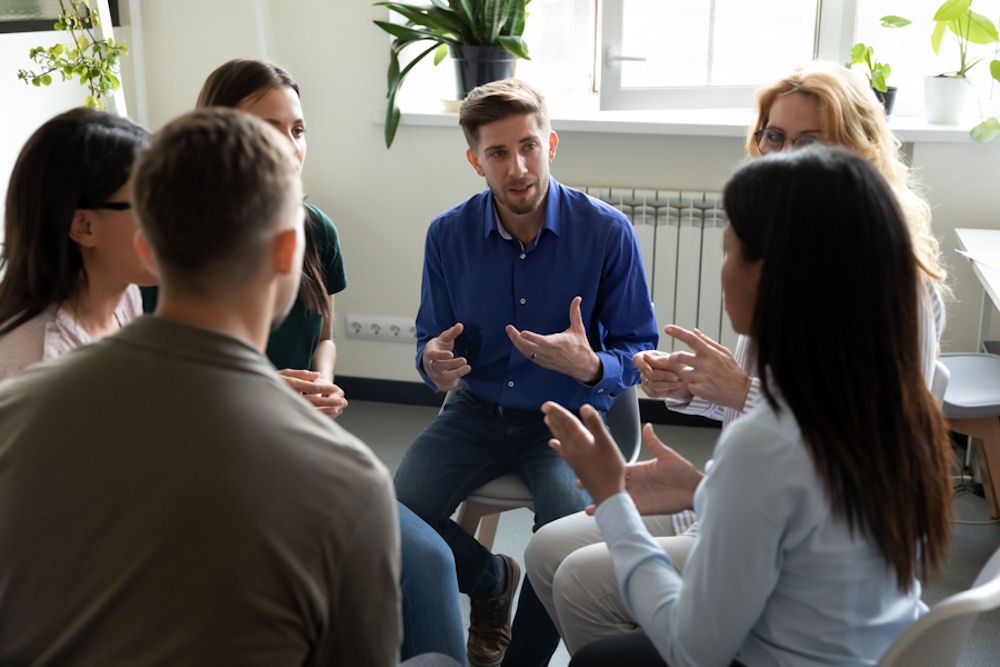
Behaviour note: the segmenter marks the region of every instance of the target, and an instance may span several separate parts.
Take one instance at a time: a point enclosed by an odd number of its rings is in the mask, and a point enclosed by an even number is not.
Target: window
[[[806,62],[818,57],[839,60],[838,53],[848,53],[852,30],[844,30],[845,21],[850,24],[854,9],[852,1],[780,0],[605,0],[602,18],[601,109],[654,108],[751,107],[755,88],[789,68],[789,63]]]

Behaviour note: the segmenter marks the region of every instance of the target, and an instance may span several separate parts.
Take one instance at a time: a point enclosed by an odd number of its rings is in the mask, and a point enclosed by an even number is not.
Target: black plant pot
[[[873,89],[876,96],[882,104],[885,110],[886,116],[891,115],[894,105],[897,89],[895,86],[888,86],[886,91],[883,92]]]
[[[517,57],[501,46],[464,46],[449,46],[450,53],[455,63],[457,99],[464,99],[469,92],[478,85],[512,77],[514,73]]]

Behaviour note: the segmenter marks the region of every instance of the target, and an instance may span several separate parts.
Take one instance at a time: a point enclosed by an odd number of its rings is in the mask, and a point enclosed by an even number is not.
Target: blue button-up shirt
[[[630,360],[635,353],[657,346],[657,326],[638,245],[632,226],[620,212],[602,202],[550,179],[542,227],[535,240],[523,248],[518,240],[502,232],[489,189],[478,194],[434,219],[427,233],[420,306],[417,318],[417,368],[427,384],[434,386],[420,364],[426,342],[460,321],[465,330],[455,343],[455,356],[466,356],[472,370],[464,379],[478,397],[512,409],[538,409],[545,400],[557,401],[572,411],[587,402],[604,411],[621,391],[639,381],[639,374]],[[526,358],[511,343],[505,331],[506,324],[543,335],[562,332],[568,328],[570,303],[575,296],[582,296],[581,312],[589,343],[602,362],[603,376],[592,386],[540,366]]]

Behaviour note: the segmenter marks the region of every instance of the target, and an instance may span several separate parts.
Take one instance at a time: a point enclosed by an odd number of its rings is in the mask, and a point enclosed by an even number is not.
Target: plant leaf
[[[526,60],[530,60],[526,44],[520,36],[500,36],[498,39],[499,43],[508,51],[518,57]]]
[[[935,25],[931,38],[931,43],[934,54],[939,55],[941,44],[948,24],[944,22],[937,22]]]
[[[970,130],[970,134],[976,141],[983,142],[988,142],[992,141],[998,136],[1000,136],[1000,121],[995,117],[991,117],[981,122]]]
[[[880,20],[882,27],[893,28],[900,28],[908,25],[912,22],[904,17],[893,15],[882,16]]]
[[[434,65],[436,66],[440,64],[445,58],[448,54],[448,48],[446,44],[441,44],[435,49],[434,60]]]
[[[1000,59],[995,59],[990,62],[989,69],[992,77],[998,81],[1000,81]]]
[[[968,12],[971,5],[972,0],[946,0],[938,9],[935,14],[933,20],[946,22],[957,19]]]
[[[970,12],[965,20],[962,21],[964,27],[968,24],[967,38],[969,42],[977,44],[990,44],[998,41],[998,34],[997,29],[990,19],[983,15],[975,12]]]

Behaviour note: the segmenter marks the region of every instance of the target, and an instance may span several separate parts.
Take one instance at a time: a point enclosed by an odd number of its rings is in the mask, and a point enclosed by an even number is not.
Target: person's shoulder
[[[801,433],[794,415],[788,405],[778,398],[777,408],[773,407],[764,396],[749,411],[726,428],[720,439],[718,460],[727,460],[730,464],[744,471],[755,470],[766,475],[780,474],[779,469],[796,469],[810,465],[808,453],[804,446]]]
[[[631,225],[627,217],[619,210],[610,204],[600,199],[582,191],[560,183],[553,178],[550,185],[560,199],[563,208],[577,216],[584,214],[586,218],[594,222],[614,227],[630,227]]]
[[[45,335],[46,327],[54,318],[54,309],[47,309],[4,334],[0,335],[0,379],[13,376],[31,365],[40,361],[44,355]]]
[[[305,206],[307,214],[312,222],[318,236],[324,239],[329,238],[336,239],[339,235],[336,226],[328,215],[315,205],[307,202]]]

